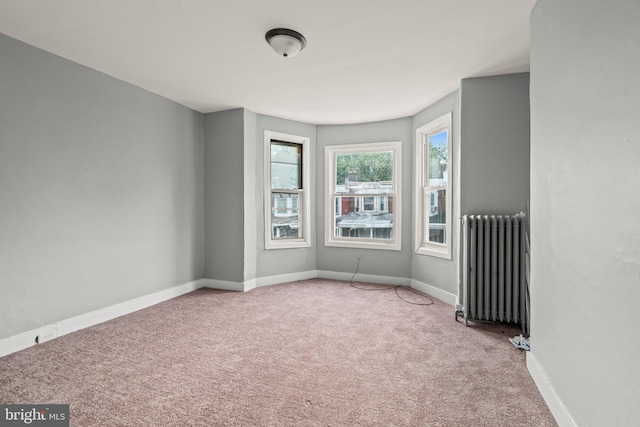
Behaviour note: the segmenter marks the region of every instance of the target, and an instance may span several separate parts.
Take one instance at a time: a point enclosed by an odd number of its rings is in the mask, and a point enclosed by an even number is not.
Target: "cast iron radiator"
[[[524,211],[514,215],[466,215],[462,217],[461,239],[462,263],[462,308],[456,311],[456,321],[459,315],[463,315],[467,326],[469,320],[494,321],[520,325],[524,336],[529,337],[529,307],[530,303],[528,290],[529,270],[529,246],[528,217]]]

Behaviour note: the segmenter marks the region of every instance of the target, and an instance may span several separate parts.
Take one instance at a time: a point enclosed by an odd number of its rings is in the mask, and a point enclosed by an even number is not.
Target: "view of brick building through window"
[[[393,192],[392,181],[370,182],[359,182],[356,171],[349,171],[348,175],[343,184],[336,184],[335,210],[335,228],[334,232],[336,237],[349,237],[390,239],[392,235],[393,221],[393,196],[388,194]]]

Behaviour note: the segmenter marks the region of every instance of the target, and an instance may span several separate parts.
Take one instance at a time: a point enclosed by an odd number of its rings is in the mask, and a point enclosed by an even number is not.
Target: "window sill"
[[[451,253],[446,248],[440,249],[433,248],[421,247],[416,250],[416,254],[426,256],[430,256],[450,260],[452,259]]]
[[[348,248],[367,249],[388,250],[401,251],[401,246],[399,243],[389,242],[388,243],[384,242],[372,241],[363,239],[361,240],[355,240],[351,241],[341,240],[329,240],[325,242],[325,247],[339,247]]]
[[[312,247],[310,243],[304,240],[300,239],[294,239],[287,241],[270,241],[265,244],[265,249],[269,250],[274,249],[288,249],[307,248]]]

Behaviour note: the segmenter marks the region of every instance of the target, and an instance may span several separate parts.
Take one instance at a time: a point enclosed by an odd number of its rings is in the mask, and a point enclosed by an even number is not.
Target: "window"
[[[364,197],[364,206],[363,210],[366,211],[374,211],[375,199],[374,197]]]
[[[332,146],[325,147],[325,178],[326,200],[325,245],[330,246],[395,250],[401,250],[401,142],[378,143]]]
[[[415,243],[416,253],[451,259],[451,214],[452,210],[451,167],[451,112],[417,129],[416,137],[416,177],[418,181],[416,187],[416,230]]]
[[[310,196],[307,189],[309,184],[309,138],[302,137],[269,131],[265,132],[265,249],[310,247]]]

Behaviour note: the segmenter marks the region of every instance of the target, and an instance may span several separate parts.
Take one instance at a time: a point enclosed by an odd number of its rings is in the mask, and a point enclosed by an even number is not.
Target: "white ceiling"
[[[529,71],[529,16],[536,0],[0,0],[0,32],[17,39],[158,94],[201,112],[210,112],[240,107],[264,114],[316,124],[360,123],[410,116],[455,90],[462,78]],[[290,28],[302,32],[309,44],[298,56],[286,59],[276,55],[264,40],[265,32],[274,27]]]

